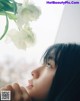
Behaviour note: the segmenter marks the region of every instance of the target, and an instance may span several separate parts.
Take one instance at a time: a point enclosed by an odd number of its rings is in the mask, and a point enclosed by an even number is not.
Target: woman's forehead
[[[53,48],[52,50],[48,51],[47,52],[45,55],[44,59],[47,60],[53,59],[55,55],[54,50]]]
[[[49,60],[53,60],[57,65],[61,52],[62,54],[62,49],[57,46],[53,46],[49,48],[44,55],[44,61],[46,64]]]

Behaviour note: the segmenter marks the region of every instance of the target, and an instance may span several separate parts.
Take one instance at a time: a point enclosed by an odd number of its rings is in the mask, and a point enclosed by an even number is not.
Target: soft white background
[[[26,71],[33,67],[35,67],[35,65],[38,65],[40,61],[41,56],[42,56],[45,51],[50,45],[54,44],[57,33],[57,32],[60,22],[64,7],[64,5],[52,5],[46,4],[46,0],[31,0],[30,2],[34,3],[34,4],[40,8],[42,13],[41,14],[38,20],[35,21],[30,24],[34,33],[36,37],[36,41],[35,45],[26,49],[26,51],[22,50],[16,48],[13,43],[9,41],[5,42],[5,37],[4,39],[0,41],[0,65],[1,63],[0,67],[3,68],[0,70],[1,74],[0,75],[1,75],[1,79],[2,79],[7,82],[8,82],[12,79],[9,77],[12,77],[14,82],[15,81],[16,81],[21,79],[21,81],[23,77],[27,77],[24,75],[29,73]],[[2,32],[3,32],[5,24],[5,17],[0,17],[0,36]],[[17,28],[14,22],[12,21],[10,21],[9,26],[9,30],[15,28]],[[13,73],[9,71],[9,68],[14,68],[14,70],[13,69],[10,71],[15,71]],[[16,0],[16,1],[20,2],[24,2],[21,0]]]
[[[34,59],[37,61],[39,61],[39,59],[47,47],[53,44],[55,40],[55,36],[56,38],[58,28],[60,21],[64,6],[62,5],[52,5],[46,4],[46,0],[42,1],[44,0],[39,0],[41,1],[38,0],[34,1],[36,0],[31,0],[29,1],[33,3],[40,8],[42,13],[38,20],[31,23],[32,28],[34,33],[36,37],[36,41],[35,45],[31,47],[26,49],[27,61],[30,61]],[[4,52],[5,54],[5,52],[10,54],[10,53],[12,54],[13,52],[16,56],[17,54],[18,56],[19,52],[14,46],[13,44],[7,42],[7,44],[4,44],[3,43],[4,38],[0,43],[2,43],[3,45],[0,44],[1,49],[0,52],[1,50],[0,55],[2,51],[3,54]],[[0,23],[0,32],[3,32],[5,23],[5,17],[0,19],[2,23],[1,25]],[[14,22],[12,21],[8,24],[10,24],[9,27],[9,29],[16,28],[17,28]],[[15,0],[19,2],[25,2],[22,0]],[[19,51],[21,52],[25,54],[25,52],[20,51],[22,50]]]

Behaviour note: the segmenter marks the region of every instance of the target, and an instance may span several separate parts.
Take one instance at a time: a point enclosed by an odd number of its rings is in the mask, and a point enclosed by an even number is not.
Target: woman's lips
[[[28,84],[27,88],[29,88],[29,89],[33,87],[33,82],[30,80],[28,80]]]

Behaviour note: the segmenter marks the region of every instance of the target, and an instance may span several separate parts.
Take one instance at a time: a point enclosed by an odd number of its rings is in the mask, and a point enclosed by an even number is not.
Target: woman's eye
[[[51,68],[52,67],[50,63],[49,64],[48,62],[47,67]]]

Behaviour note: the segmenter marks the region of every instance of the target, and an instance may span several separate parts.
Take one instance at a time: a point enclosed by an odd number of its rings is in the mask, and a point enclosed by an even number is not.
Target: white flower
[[[29,46],[33,44],[35,41],[34,34],[33,34],[31,29],[29,28],[30,27],[26,28],[25,27],[19,31],[14,29],[10,30],[8,33],[8,35],[16,46],[17,48],[21,49],[25,49]]]
[[[34,21],[35,20],[40,16],[41,12],[35,5],[31,4],[27,4],[24,6],[23,4],[20,8],[19,10],[18,8],[17,18],[16,22],[19,28],[20,28],[25,24],[29,24],[29,21]]]

